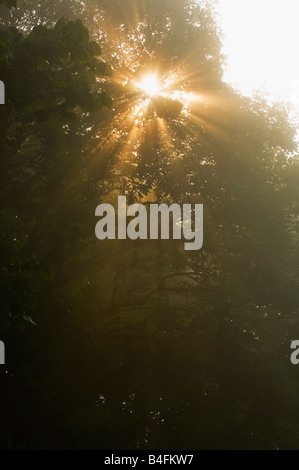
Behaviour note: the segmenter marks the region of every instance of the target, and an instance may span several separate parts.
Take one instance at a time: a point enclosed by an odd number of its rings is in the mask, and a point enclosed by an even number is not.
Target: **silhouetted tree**
[[[7,413],[3,422],[4,436],[20,436],[24,447],[192,449],[205,448],[297,448],[298,416],[296,372],[289,360],[289,344],[298,332],[298,163],[295,133],[283,103],[269,106],[265,100],[242,97],[222,80],[223,64],[220,39],[213,14],[213,3],[188,0],[87,0],[83,2],[19,2],[9,21],[18,28],[1,32],[0,78],[7,81],[8,105],[1,109],[1,143],[2,253],[5,265],[2,275],[3,323],[10,345],[18,343],[11,367],[35,412],[34,423],[26,439],[20,423],[15,428]],[[130,202],[204,203],[204,248],[198,252],[184,252],[181,241],[97,241],[94,234],[96,204],[103,202],[116,203],[117,195],[125,194]],[[164,92],[150,97],[138,85],[147,72],[157,73]],[[38,324],[21,334],[14,327],[22,324],[24,319]],[[80,21],[57,20],[59,15],[81,18],[88,27],[93,42]],[[45,429],[37,417],[41,414],[49,429]],[[31,420],[22,412],[22,424]],[[102,48],[104,62],[97,60]],[[20,346],[27,352],[19,358]]]

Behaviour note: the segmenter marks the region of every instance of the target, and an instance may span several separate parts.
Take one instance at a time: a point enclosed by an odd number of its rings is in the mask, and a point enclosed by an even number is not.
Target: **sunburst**
[[[145,75],[144,75],[140,82],[141,83],[137,83],[137,87],[141,89],[147,96],[151,97],[158,96],[162,90],[162,88],[159,79],[157,75],[153,73],[149,73]]]

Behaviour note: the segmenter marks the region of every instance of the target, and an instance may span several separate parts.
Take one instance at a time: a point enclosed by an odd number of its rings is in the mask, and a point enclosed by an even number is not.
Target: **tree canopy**
[[[0,107],[1,189],[1,303],[0,332],[10,350],[9,374],[0,377],[3,390],[11,398],[1,405],[2,418],[0,437],[3,448],[168,449],[297,448],[298,413],[296,369],[290,364],[290,344],[298,331],[298,195],[299,170],[296,135],[284,103],[269,105],[263,97],[244,98],[223,80],[224,60],[212,2],[187,0],[101,0],[40,2],[21,0],[3,3],[13,8],[0,24],[0,79],[6,83],[6,105]],[[97,240],[94,233],[96,206],[104,201],[116,205],[117,195],[126,195],[130,203],[204,204],[204,247],[199,252],[185,252],[178,240]],[[158,76],[160,91],[152,95],[141,87],[145,75]]]

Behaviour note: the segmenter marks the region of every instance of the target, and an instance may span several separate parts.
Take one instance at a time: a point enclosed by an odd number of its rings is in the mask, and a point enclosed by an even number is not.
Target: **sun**
[[[159,80],[155,74],[151,73],[148,74],[144,76],[139,84],[139,88],[147,94],[148,96],[152,97],[158,95],[161,91],[161,86]]]

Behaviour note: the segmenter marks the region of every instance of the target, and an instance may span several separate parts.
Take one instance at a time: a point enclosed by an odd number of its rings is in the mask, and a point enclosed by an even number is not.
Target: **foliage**
[[[7,85],[7,106],[1,108],[1,212],[3,269],[1,273],[2,329],[13,353],[9,366],[13,374],[2,381],[17,406],[11,418],[11,407],[3,411],[3,439],[10,440],[8,447],[120,449],[297,448],[298,416],[296,369],[289,362],[289,345],[298,332],[298,163],[295,135],[283,103],[270,106],[261,98],[251,99],[240,96],[222,80],[223,62],[220,39],[210,3],[181,0],[111,0],[76,2],[30,2],[22,0],[1,35],[0,73]],[[175,241],[96,241],[94,210],[101,201],[116,204],[117,195],[126,194],[130,202],[204,203],[204,249],[190,255]],[[172,78],[171,93],[148,100],[136,85],[144,73],[153,70],[166,82]],[[90,34],[80,21],[56,20],[62,8],[66,16],[83,18]],[[20,332],[23,319],[36,326]],[[11,444],[10,435],[22,436],[24,442]],[[33,416],[26,413],[29,402]]]
[[[100,90],[96,80],[106,74],[112,74],[110,67],[98,58],[101,53],[101,48],[97,43],[90,41],[88,31],[79,20],[72,22],[62,19],[52,28],[37,26],[26,36],[12,28],[0,32],[0,42],[5,45],[1,58],[1,76],[6,85],[6,106],[0,109],[1,131],[1,194],[2,208],[1,219],[6,229],[2,234],[2,259],[8,268],[3,268],[5,274],[12,269],[22,278],[20,271],[24,263],[25,279],[31,271],[27,264],[39,262],[39,255],[30,248],[36,244],[40,231],[44,231],[51,220],[53,208],[49,204],[57,180],[65,183],[65,175],[71,149],[69,144],[71,132],[70,125],[74,129],[80,128],[82,120],[89,113],[99,113],[103,106],[111,107],[111,101],[107,94]],[[22,305],[22,311],[28,303],[27,315],[31,315],[36,300],[29,301],[33,295],[32,290],[19,282],[21,288],[20,297],[29,297],[24,300],[19,300],[14,288],[5,288],[6,294],[4,301],[7,306],[11,304],[6,297],[10,291],[14,303]],[[13,285],[15,280],[7,278],[8,284]],[[10,316],[14,316],[16,312],[10,311]],[[2,316],[7,313],[5,307]]]

